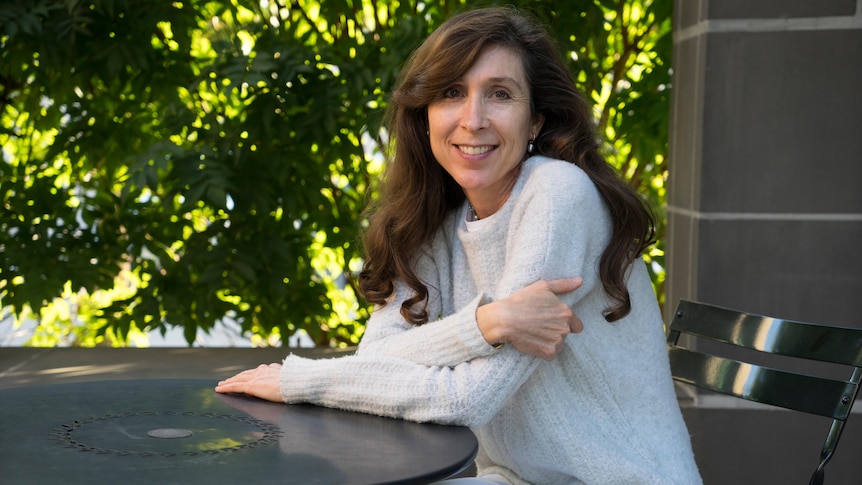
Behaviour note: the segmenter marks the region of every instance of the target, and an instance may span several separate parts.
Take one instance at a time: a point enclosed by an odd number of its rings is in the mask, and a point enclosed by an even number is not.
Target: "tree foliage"
[[[374,196],[374,179],[381,169],[386,136],[381,126],[387,96],[406,57],[443,19],[473,3],[460,0],[401,1],[393,0],[190,0],[174,2],[135,0],[25,0],[0,3],[0,198],[0,303],[9,315],[37,318],[49,332],[33,343],[49,345],[64,339],[88,346],[107,341],[119,346],[141,331],[181,326],[189,343],[223,319],[232,319],[262,343],[283,341],[302,328],[319,346],[356,344],[369,309],[355,298],[355,276],[362,262],[357,243],[364,205]],[[596,103],[596,120],[608,143],[607,156],[657,208],[664,200],[670,48],[671,0],[482,2],[517,5],[546,23],[568,58],[578,84]],[[662,244],[652,252],[657,288],[661,289]]]

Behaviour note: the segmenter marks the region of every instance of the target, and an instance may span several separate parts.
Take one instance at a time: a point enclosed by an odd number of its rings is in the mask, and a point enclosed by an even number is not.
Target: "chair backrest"
[[[828,417],[833,419],[822,450],[819,464],[811,478],[810,484],[823,484],[825,464],[831,459],[858,392],[862,378],[862,329],[835,327],[785,320],[747,313],[681,299],[668,329],[668,349],[674,379],[704,389],[748,400]],[[756,364],[739,357],[729,358],[697,351],[697,341],[712,341],[765,353],[845,365],[850,375],[849,380],[839,380]],[[680,339],[684,335],[691,335],[694,339]],[[693,340],[695,345],[687,347]]]

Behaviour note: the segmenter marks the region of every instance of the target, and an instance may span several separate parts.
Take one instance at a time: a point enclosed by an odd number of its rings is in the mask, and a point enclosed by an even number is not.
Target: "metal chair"
[[[862,329],[834,327],[785,320],[731,310],[701,303],[681,300],[668,329],[669,356],[674,379],[704,389],[744,399],[827,417],[833,419],[822,449],[819,464],[808,485],[822,485],[824,478],[824,467],[832,457],[858,392],[862,375]],[[746,358],[726,358],[691,349],[685,346],[704,340],[722,343],[706,345],[714,347],[732,346],[801,359],[842,364],[853,369],[849,380],[838,380],[826,377],[817,377],[791,370],[782,370],[748,362]],[[730,353],[739,354],[746,352],[737,350]],[[684,334],[694,338],[681,339]]]

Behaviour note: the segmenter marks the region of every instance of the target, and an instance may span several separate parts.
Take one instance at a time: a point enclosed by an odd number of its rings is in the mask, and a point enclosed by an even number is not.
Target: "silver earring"
[[[528,143],[528,153],[532,154],[534,150],[534,140],[530,139]]]

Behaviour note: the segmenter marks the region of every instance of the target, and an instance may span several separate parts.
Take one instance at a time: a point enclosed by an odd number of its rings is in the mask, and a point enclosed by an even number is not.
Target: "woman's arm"
[[[541,361],[517,351],[513,346],[506,346],[498,352],[451,367],[429,366],[375,352],[368,352],[337,359],[309,360],[289,355],[280,374],[280,397],[286,402],[308,402],[321,405],[419,421],[430,421],[478,426],[488,422],[528,378]],[[600,198],[583,174],[574,181],[569,168],[561,174],[553,170],[539,181],[543,190],[534,190],[517,208],[512,223],[519,228],[509,245],[514,253],[506,258],[506,267],[497,289],[501,301],[538,280],[556,278],[566,274],[584,274],[585,285],[594,287],[598,283],[595,266],[609,231]],[[259,387],[249,385],[257,379],[252,373],[220,386],[220,392],[245,392],[257,395]],[[581,290],[563,296],[569,306],[574,306],[580,297]],[[274,389],[272,370],[265,370],[269,375],[265,388]],[[567,174],[570,179],[554,180]]]
[[[566,334],[581,332],[583,325],[575,313],[557,295],[577,290],[582,281],[581,277],[548,281],[538,281],[504,299],[483,304],[481,298],[476,298],[471,304],[450,316],[415,328],[406,323],[398,311],[400,304],[392,303],[382,308],[376,309],[358,350],[358,354],[373,353],[409,360],[418,364],[451,367],[478,357],[489,355],[503,344],[510,344],[523,353],[550,360],[561,350]]]
[[[519,362],[516,366],[508,365],[504,367],[488,364],[488,356],[453,367],[430,367],[399,359],[378,355],[354,355],[331,359],[313,360],[290,355],[280,364],[259,365],[218,383],[215,390],[220,393],[243,393],[275,402],[296,403],[309,403],[335,408],[420,422],[432,422],[476,427],[487,423],[505,402],[514,390],[520,387],[538,363],[538,359],[520,353],[512,348],[501,350],[500,355],[509,354],[506,360]],[[513,373],[506,370],[513,367],[521,368],[521,372]]]
[[[429,305],[429,313],[432,317],[428,323],[417,327],[410,324],[400,314],[401,301],[406,297],[402,295],[408,291],[404,285],[397,283],[395,297],[386,306],[375,308],[369,321],[357,351],[359,355],[374,354],[409,360],[421,365],[450,367],[479,356],[491,354],[495,349],[486,342],[476,324],[475,313],[481,297],[477,296],[471,304],[457,312],[444,318],[437,318],[441,311],[434,305]]]
[[[401,302],[413,295],[411,289],[399,281],[395,282],[394,293],[386,306],[374,308],[357,353],[375,353],[408,360],[423,365],[451,367],[478,357],[490,355],[502,344],[509,344],[524,353],[545,359],[552,359],[560,349],[566,335],[581,331],[583,326],[579,318],[557,296],[577,290],[583,280],[579,277],[550,281],[536,281],[507,298],[491,302],[484,294],[478,294],[469,304],[450,315],[444,316],[439,291],[441,284],[439,273],[448,271],[437,264],[430,253],[425,253],[418,259],[414,269],[429,289],[428,311],[432,321],[416,328],[405,321],[400,312]],[[438,237],[447,238],[454,237],[443,232]]]

